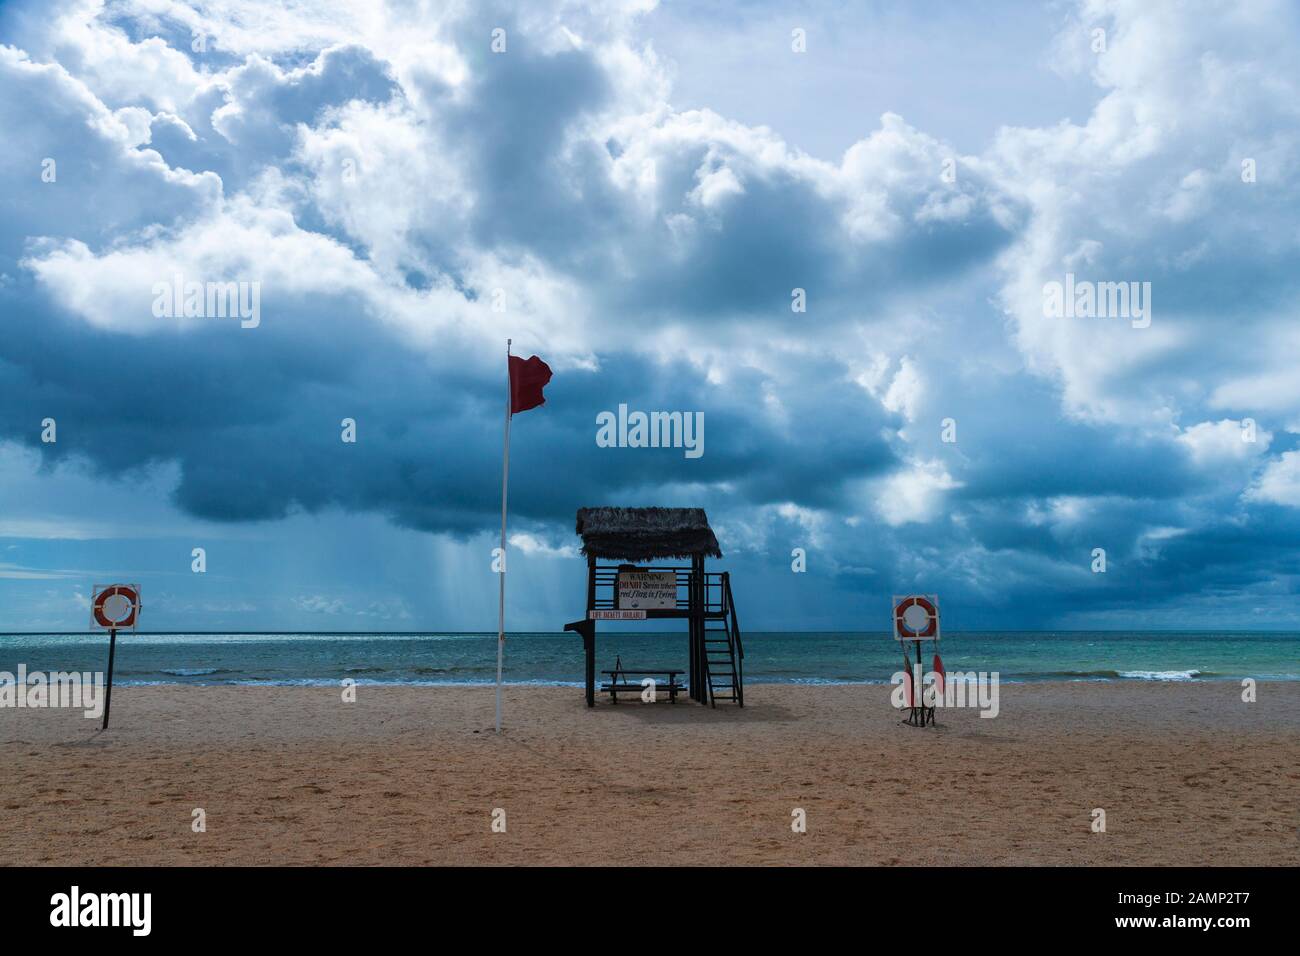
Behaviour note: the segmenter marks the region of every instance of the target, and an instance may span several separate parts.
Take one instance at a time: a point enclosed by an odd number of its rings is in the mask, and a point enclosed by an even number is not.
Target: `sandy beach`
[[[1003,685],[1000,717],[982,720],[974,710],[948,710],[934,729],[904,728],[888,705],[888,687],[751,685],[745,707],[623,703],[587,709],[573,688],[511,687],[506,692],[507,734],[493,735],[491,688],[361,686],[352,705],[330,687],[117,687],[109,732],[70,710],[0,710],[0,742],[5,758],[0,815],[7,865],[149,864],[778,864],[1148,864],[1297,865],[1300,861],[1300,683],[1260,684],[1257,703],[1243,704],[1238,683],[1091,683]],[[1092,833],[1092,809],[1106,809],[1106,833]],[[791,831],[793,809],[806,810],[807,833]],[[491,832],[495,808],[505,810],[506,833]],[[206,833],[191,829],[196,807],[206,813]]]

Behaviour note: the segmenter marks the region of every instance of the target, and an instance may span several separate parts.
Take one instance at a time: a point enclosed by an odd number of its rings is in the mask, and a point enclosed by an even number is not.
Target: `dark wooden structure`
[[[579,633],[584,641],[586,701],[589,707],[595,704],[596,683],[595,650],[597,618],[618,609],[618,576],[620,571],[673,572],[677,587],[676,607],[643,611],[645,620],[682,619],[687,620],[688,658],[687,681],[690,699],[716,706],[717,700],[732,700],[743,707],[743,647],[728,573],[705,571],[705,558],[723,556],[703,508],[581,508],[577,513],[576,533],[583,539],[582,551],[589,564],[584,619],[567,624],[564,630]],[[664,564],[687,559],[689,564]]]

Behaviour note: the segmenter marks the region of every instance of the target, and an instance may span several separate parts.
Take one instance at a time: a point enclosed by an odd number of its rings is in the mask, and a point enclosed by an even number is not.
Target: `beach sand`
[[[937,729],[902,727],[884,686],[749,685],[746,707],[623,703],[587,709],[577,688],[507,687],[505,735],[492,733],[492,688],[360,686],[351,705],[330,687],[116,687],[109,732],[76,711],[0,709],[0,829],[6,864],[663,864],[1151,864],[1300,865],[1300,683],[1260,684],[1257,703],[1242,703],[1240,684],[1224,681],[1191,684],[1119,683],[1002,685],[1000,716],[986,720],[973,710],[942,711]],[[791,832],[792,809],[806,810],[807,833]],[[491,832],[493,808],[505,809],[506,833]],[[1106,833],[1092,832],[1092,809],[1106,810]],[[205,810],[207,832],[192,832],[193,809]]]

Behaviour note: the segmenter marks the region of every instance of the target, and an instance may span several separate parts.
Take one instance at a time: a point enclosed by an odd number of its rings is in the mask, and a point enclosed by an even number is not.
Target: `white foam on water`
[[[1198,670],[1193,669],[1177,671],[1119,671],[1121,678],[1131,679],[1161,681],[1186,681],[1195,680],[1202,673]]]

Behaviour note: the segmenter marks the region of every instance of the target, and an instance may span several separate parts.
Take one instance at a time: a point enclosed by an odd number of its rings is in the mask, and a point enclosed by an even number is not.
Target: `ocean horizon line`
[[[1300,635],[1300,628],[1162,627],[1143,628],[1008,628],[948,629],[944,633],[951,636],[965,635],[1136,634],[1179,634]],[[125,633],[144,636],[203,636],[208,635],[253,636],[298,635],[307,636],[384,636],[463,635],[469,637],[495,636],[497,630],[436,629],[307,630],[303,629],[249,630],[223,629],[199,630],[195,629],[166,630],[124,629]],[[750,635],[771,634],[794,635],[868,635],[893,637],[889,629],[794,629],[750,628],[743,633]],[[26,631],[22,630],[0,631],[0,637],[80,636],[105,633],[102,628],[93,627],[81,630]],[[679,630],[640,630],[624,627],[607,626],[601,633],[624,635],[661,635],[685,633]],[[559,636],[571,633],[564,630],[522,630],[506,630],[505,634]]]
[[[139,631],[118,635],[116,671],[121,682],[254,683],[355,680],[388,683],[472,684],[495,681],[497,645],[495,632],[443,631],[268,631],[246,632]],[[950,631],[924,653],[941,655],[949,671],[999,672],[1004,680],[1211,680],[1225,678],[1300,679],[1300,632],[1150,631]],[[743,672],[746,683],[797,682],[862,683],[888,679],[916,656],[910,643],[899,643],[888,631],[749,631],[743,637]],[[0,636],[0,671],[14,671],[19,663],[41,671],[91,671],[103,668],[109,642],[106,635],[94,631],[15,633]],[[506,634],[504,680],[566,684],[583,678],[582,639],[569,632],[516,631]],[[607,629],[598,637],[596,670],[686,668],[688,653],[685,628],[663,631]]]

